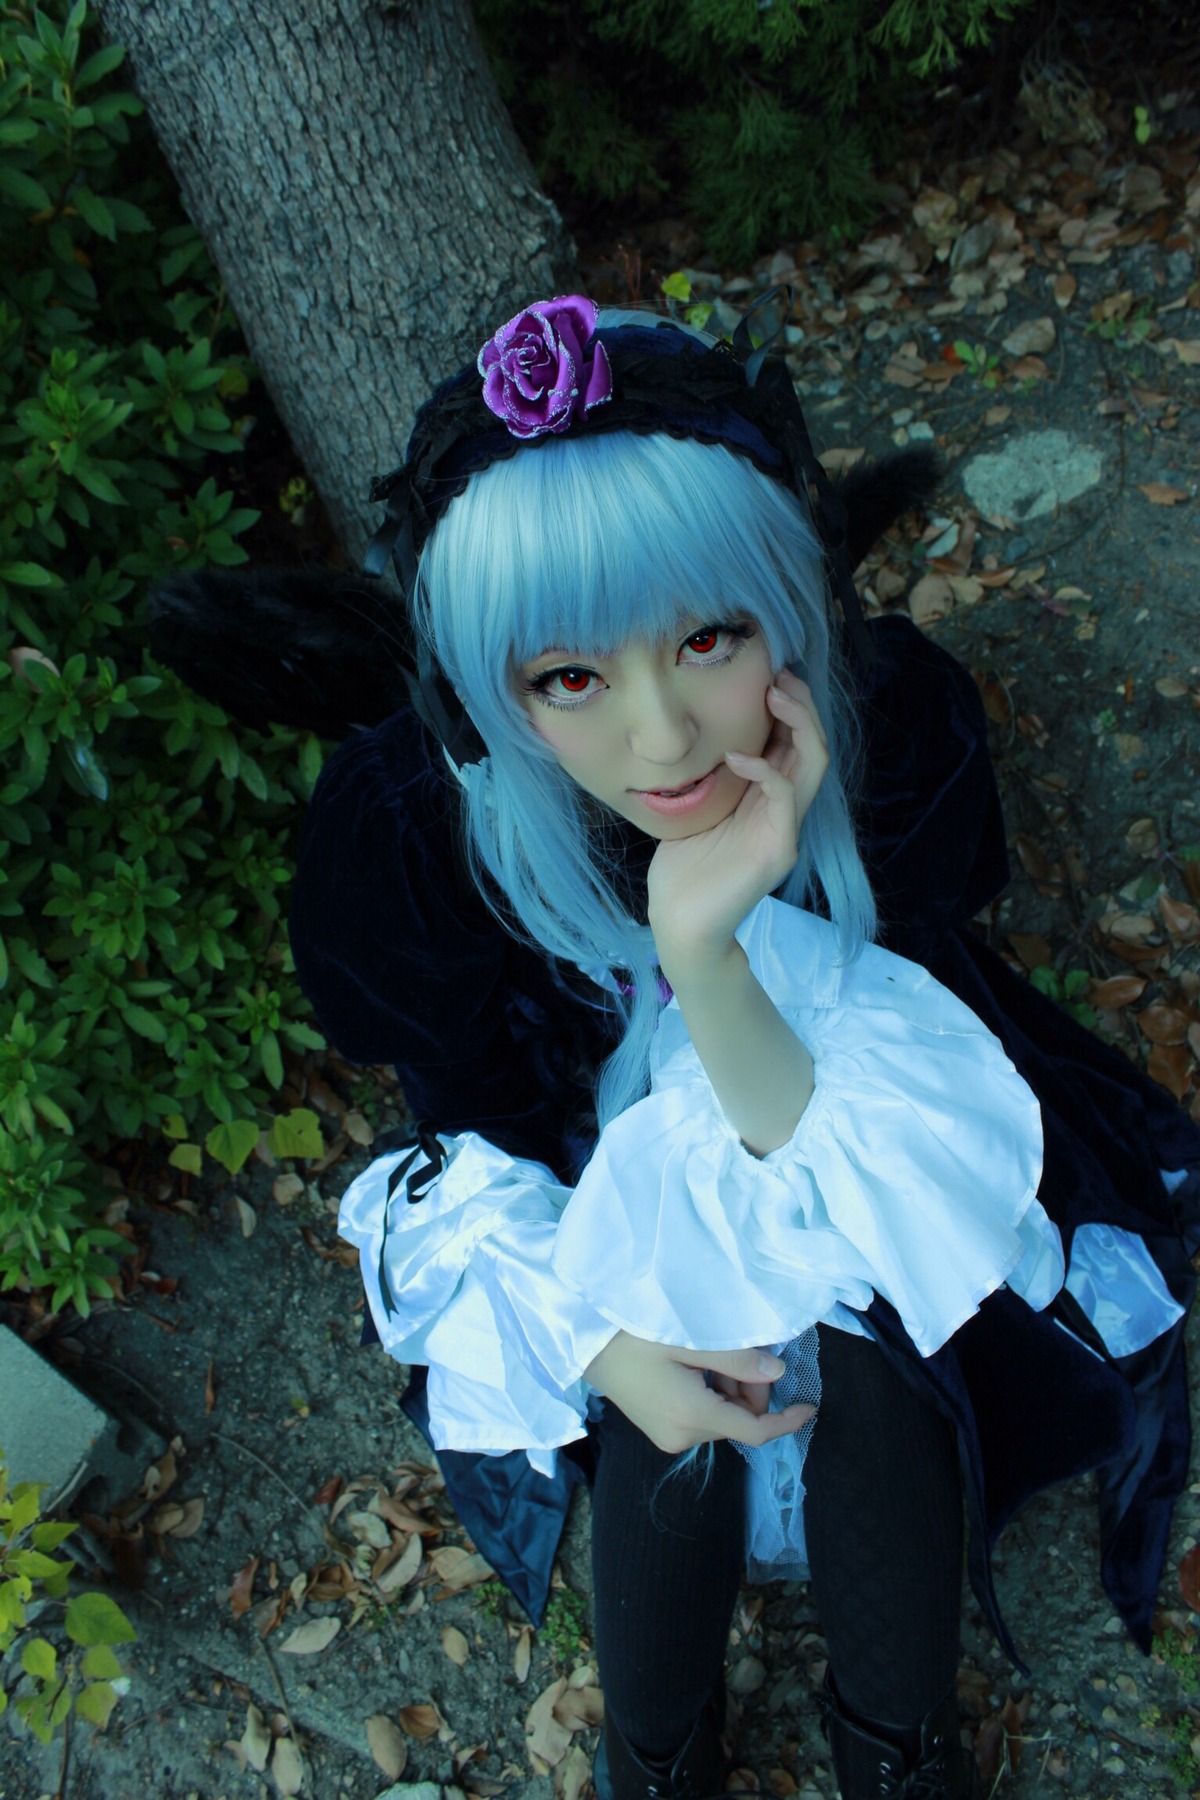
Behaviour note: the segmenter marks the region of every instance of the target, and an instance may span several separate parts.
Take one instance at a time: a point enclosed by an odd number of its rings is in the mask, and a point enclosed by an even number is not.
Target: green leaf
[[[277,1037],[273,1031],[264,1032],[259,1047],[262,1070],[271,1087],[277,1089],[283,1085],[284,1074],[282,1055]]]
[[[7,1534],[11,1539],[30,1527],[38,1518],[40,1511],[40,1491],[37,1485],[31,1485],[19,1494],[12,1504],[8,1519]]]
[[[85,460],[81,460],[74,471],[74,479],[96,498],[111,504],[125,505],[125,498],[107,473]]]
[[[299,765],[301,776],[307,790],[311,791],[321,770],[323,763],[323,755],[320,741],[315,733],[310,733],[305,738],[300,748]]]
[[[194,1176],[200,1176],[202,1165],[202,1153],[199,1145],[187,1142],[175,1145],[168,1158],[170,1165]]]
[[[110,1647],[106,1643],[93,1646],[86,1651],[82,1661],[82,1672],[89,1680],[114,1680],[120,1678],[124,1672],[120,1663]]]
[[[166,1027],[161,1017],[136,1004],[126,1004],[122,1012],[125,1023],[142,1037],[156,1043],[164,1043],[167,1035]]]
[[[52,1681],[56,1678],[57,1666],[57,1656],[52,1646],[43,1638],[38,1637],[30,1640],[23,1646],[21,1656],[22,1667],[27,1674],[46,1682]]]
[[[24,172],[5,162],[0,162],[0,193],[6,193],[20,206],[33,212],[50,211],[52,204],[50,196],[42,185]]]
[[[129,1642],[136,1638],[136,1632],[118,1605],[106,1595],[98,1592],[85,1592],[72,1598],[68,1605],[65,1624],[68,1635],[75,1642],[83,1646]]]
[[[71,198],[79,213],[93,230],[107,239],[115,241],[117,233],[116,224],[107,202],[85,187],[78,187],[72,191]]]
[[[77,71],[75,85],[77,91],[95,83],[118,67],[127,55],[125,46],[118,44],[110,44],[102,48],[86,59]]]
[[[108,1681],[99,1681],[85,1686],[75,1698],[75,1710],[80,1717],[102,1729],[106,1727],[119,1697]]]
[[[165,1136],[179,1141],[187,1137],[187,1126],[182,1114],[176,1113],[169,1113],[164,1118],[161,1128]]]
[[[0,564],[0,580],[19,586],[29,588],[42,588],[61,585],[61,579],[50,570],[37,563],[22,561]]]
[[[258,1142],[259,1128],[255,1120],[237,1119],[215,1126],[205,1137],[205,1147],[211,1156],[229,1170],[230,1174],[238,1174]]]
[[[77,1526],[74,1522],[46,1521],[34,1527],[31,1533],[31,1541],[34,1548],[44,1553],[49,1553],[68,1537],[76,1531]]]
[[[1031,985],[1044,995],[1059,1001],[1063,996],[1062,982],[1056,971],[1049,965],[1035,967],[1030,973],[1029,979]]]
[[[685,303],[692,299],[692,288],[690,280],[686,274],[681,271],[675,271],[662,280],[662,292],[665,297]]]
[[[315,1160],[324,1154],[324,1146],[317,1114],[310,1109],[298,1108],[276,1117],[273,1121],[269,1136],[269,1146],[276,1156]]]

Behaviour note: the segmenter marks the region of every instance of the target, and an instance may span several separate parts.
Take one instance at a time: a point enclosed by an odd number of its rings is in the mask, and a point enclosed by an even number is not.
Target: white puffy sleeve
[[[849,1324],[843,1309],[864,1310],[876,1292],[893,1304],[918,1350],[931,1354],[1005,1281],[1037,1309],[1046,1305],[1063,1283],[1060,1236],[1035,1197],[1043,1153],[1039,1106],[998,1041],[968,1009],[919,966],[869,945],[853,963],[838,965],[835,930],[826,922],[769,898],[753,910],[738,934],[755,974],[813,1056],[815,1089],[790,1142],[761,1159],[750,1155],[722,1113],[674,1001],[662,1014],[653,1059],[651,1092],[607,1128],[560,1222],[552,1260],[557,1273],[615,1323],[646,1338],[696,1349],[785,1343],[819,1322]]]
[[[402,1176],[411,1148],[379,1157],[355,1180],[340,1202],[339,1233],[356,1247],[370,1311],[385,1349],[399,1361],[429,1366],[428,1400],[434,1448],[496,1453],[525,1448],[535,1466],[549,1472],[554,1448],[584,1436],[589,1391],[582,1372],[619,1329],[552,1270],[552,1252],[560,1215],[569,1194],[540,1163],[512,1158],[474,1133],[440,1139],[448,1160],[421,1199],[410,1203]]]

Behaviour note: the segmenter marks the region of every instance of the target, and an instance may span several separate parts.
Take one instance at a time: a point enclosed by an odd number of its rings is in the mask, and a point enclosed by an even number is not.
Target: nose
[[[678,766],[688,757],[699,735],[699,727],[690,710],[685,696],[669,678],[652,677],[631,687],[628,696],[627,743],[638,760],[655,769],[669,770]]]

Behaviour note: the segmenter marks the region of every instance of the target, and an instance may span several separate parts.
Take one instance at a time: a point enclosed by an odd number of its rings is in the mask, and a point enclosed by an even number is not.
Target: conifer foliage
[[[743,263],[789,236],[854,230],[871,212],[873,180],[893,146],[906,103],[944,78],[963,51],[987,44],[990,31],[1030,4],[1030,0],[574,0],[477,0],[477,12],[500,85],[523,140],[551,185],[564,182],[582,197],[621,202],[658,187],[669,211],[674,190],[711,251],[724,262]]]

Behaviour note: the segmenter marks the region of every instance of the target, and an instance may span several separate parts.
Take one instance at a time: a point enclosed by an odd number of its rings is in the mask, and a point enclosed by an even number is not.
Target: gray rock
[[[66,1505],[85,1485],[102,1481],[105,1497],[96,1496],[96,1511],[115,1503],[139,1485],[148,1463],[166,1447],[160,1438],[132,1421],[121,1422],[77,1389],[57,1369],[6,1327],[0,1327],[0,1449],[5,1454],[10,1482],[33,1481],[45,1485],[41,1509],[46,1515]]]
[[[1101,452],[1061,430],[1045,430],[1016,437],[1000,451],[977,455],[963,470],[963,485],[972,502],[986,515],[1001,516],[1021,522],[1052,514],[1099,483],[1104,468]]]

